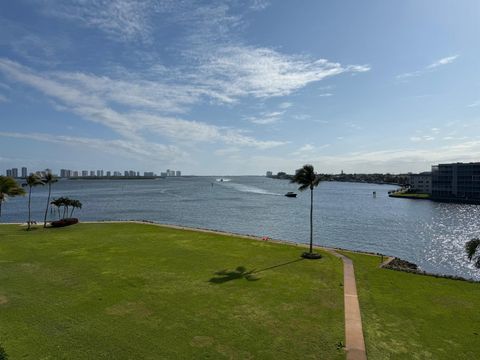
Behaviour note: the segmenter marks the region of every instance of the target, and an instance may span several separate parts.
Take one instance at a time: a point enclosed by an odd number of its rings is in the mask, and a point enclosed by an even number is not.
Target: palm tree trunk
[[[32,186],[30,186],[29,189],[29,193],[28,210],[28,217],[27,230],[30,230],[31,218],[31,198]]]
[[[45,211],[44,220],[44,228],[46,228],[46,226],[48,210],[50,204],[51,188],[51,183],[47,184],[49,185],[49,190],[47,202],[47,206]]]
[[[0,216],[1,218],[2,210],[2,201],[0,201]]]
[[[310,217],[310,253],[314,252],[313,251],[313,190],[311,187],[311,198]]]

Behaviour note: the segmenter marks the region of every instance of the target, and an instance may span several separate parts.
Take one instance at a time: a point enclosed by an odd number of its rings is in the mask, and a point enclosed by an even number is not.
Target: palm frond
[[[26,193],[25,192],[22,188],[17,182],[16,180],[10,177],[2,176],[0,176],[0,194],[4,194],[10,196],[24,195]]]
[[[301,185],[298,189],[299,191],[303,191],[307,190],[310,186],[309,184],[303,184],[305,185]]]
[[[26,178],[26,182],[21,186],[27,186],[32,187],[45,184],[43,180],[37,175],[35,174],[31,174]]]
[[[312,189],[318,185],[320,181],[320,177],[316,174],[312,165],[306,164],[301,168],[296,170],[295,174],[290,182],[300,184],[299,191],[303,191],[309,188]]]
[[[47,172],[43,178],[44,179],[42,179],[45,184],[48,184],[57,182],[58,180],[51,172]]]

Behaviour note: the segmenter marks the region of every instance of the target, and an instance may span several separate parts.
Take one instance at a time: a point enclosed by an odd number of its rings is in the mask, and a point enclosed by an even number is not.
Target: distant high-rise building
[[[66,169],[60,169],[60,177],[67,178],[72,177],[72,170]],[[41,176],[45,176],[45,174],[42,170],[42,172],[37,171],[37,175],[38,174]]]
[[[153,177],[154,175],[154,173],[152,172],[144,172],[144,177]]]
[[[272,177],[273,174],[272,171],[267,171],[266,173],[266,177]]]
[[[103,177],[104,171],[102,170],[97,170],[97,176],[99,177]]]
[[[18,168],[12,168],[12,177],[17,178],[18,178]]]
[[[163,177],[167,177],[167,172],[161,172],[160,176]]]
[[[127,177],[129,176],[129,171],[125,170],[124,172],[124,176]]]
[[[110,177],[111,175],[111,171],[107,171],[106,174],[107,177]]]
[[[88,171],[86,170],[82,170],[82,177],[87,177],[88,175]]]
[[[6,176],[11,177],[12,175],[12,170],[11,169],[7,169],[6,172]]]
[[[26,178],[28,176],[28,172],[27,167],[22,167],[21,171],[22,177],[22,178]]]
[[[140,172],[137,171],[136,176],[139,177],[140,176]]]
[[[121,176],[121,172],[118,171],[114,171],[114,176]]]
[[[90,172],[90,176],[93,177],[95,176],[95,171],[91,170]]]
[[[72,174],[73,177],[78,177],[79,176],[79,172],[77,171],[73,171]]]
[[[181,171],[177,170],[175,174],[175,176],[180,177],[181,175]]]

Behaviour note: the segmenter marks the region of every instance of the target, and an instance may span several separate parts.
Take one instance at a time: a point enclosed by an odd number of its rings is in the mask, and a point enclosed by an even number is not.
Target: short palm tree
[[[56,206],[58,215],[59,220],[61,219],[60,208],[61,205],[62,207],[62,198],[58,198],[60,199],[53,199],[50,203],[50,205]]]
[[[78,200],[71,200],[71,204],[72,208],[70,215],[71,218],[73,215],[74,210],[78,208],[79,209],[83,208],[82,207],[82,203]]]
[[[31,198],[32,188],[36,186],[43,185],[44,185],[44,183],[41,178],[38,175],[34,174],[30,174],[26,179],[26,183],[22,184],[22,186],[27,186],[29,187],[29,191],[28,212],[28,217],[27,230],[30,230],[31,226]]]
[[[25,195],[24,189],[18,184],[16,180],[11,177],[0,176],[0,218],[2,211],[2,203],[6,201],[8,197],[12,197],[20,195]]]
[[[44,177],[43,180],[44,184],[47,184],[48,186],[48,195],[47,204],[44,216],[44,228],[46,227],[47,219],[48,209],[50,205],[51,190],[52,184],[58,181],[57,179],[52,173],[48,172],[47,172]]]
[[[305,253],[301,256],[308,258],[321,258],[320,254],[313,253],[313,192],[314,188],[318,186],[320,182],[320,177],[316,174],[312,165],[308,164],[297,170],[294,176],[291,181],[292,183],[296,183],[300,185],[298,189],[300,191],[304,191],[310,189],[311,193],[310,216],[310,242],[309,253]]]
[[[478,238],[474,238],[466,243],[465,248],[469,260],[474,260],[474,263],[475,267],[480,268],[480,239]]]

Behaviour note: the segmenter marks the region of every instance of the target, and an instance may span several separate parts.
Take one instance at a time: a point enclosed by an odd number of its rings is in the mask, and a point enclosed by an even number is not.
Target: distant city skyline
[[[93,168],[134,169],[142,173],[161,168],[182,169],[186,174],[207,175],[264,175],[266,170],[291,172],[309,162],[321,173],[399,173],[428,171],[433,163],[480,161],[480,71],[479,22],[480,4],[477,0],[371,1],[326,2],[314,0],[295,2],[259,0],[233,1],[171,0],[126,0],[66,2],[55,0],[36,2],[20,0],[0,2],[0,170],[22,164],[29,168],[75,168],[80,170]]]
[[[154,177],[158,176],[165,177],[178,177],[182,176],[182,170],[175,170],[167,169],[165,172],[161,171],[157,173],[153,171],[146,171],[142,172],[135,170],[122,170],[124,171],[99,169],[95,170],[85,170],[59,169],[59,171],[55,171],[49,168],[43,169],[36,169],[29,171],[27,167],[21,167],[21,172],[19,172],[19,167],[6,168],[4,172],[0,171],[0,175],[4,175],[16,178],[25,178],[29,175],[34,173],[41,176],[45,176],[46,173],[51,173],[62,178],[75,177],[142,177]]]

